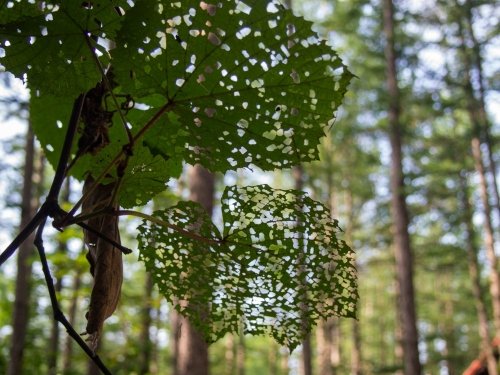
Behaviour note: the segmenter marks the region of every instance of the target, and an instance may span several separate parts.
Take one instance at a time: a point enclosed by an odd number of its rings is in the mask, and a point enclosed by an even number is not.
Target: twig
[[[86,94],[82,94],[75,100],[72,112],[61,153],[56,170],[47,198],[35,215],[16,237],[0,256],[0,266],[8,259],[12,256],[19,247],[29,236],[34,231],[38,228],[34,243],[38,251],[52,306],[55,320],[61,323],[66,329],[69,335],[73,338],[89,357],[101,370],[105,374],[111,374],[98,356],[91,350],[65,317],[60,308],[57,299],[52,277],[48,265],[43,244],[43,231],[48,217],[57,217],[60,213],[61,209],[58,204],[58,197],[63,183],[66,176],[66,167],[70,156],[74,138],[78,125]]]
[[[57,218],[56,219],[53,224],[56,229],[61,230],[60,228],[75,224],[88,231],[96,235],[102,239],[108,242],[118,249],[124,254],[128,254],[132,253],[132,250],[122,245],[116,241],[105,235],[101,232],[85,223],[88,219],[99,216],[105,214],[109,215],[113,215],[113,209],[105,209],[94,212],[90,214],[77,216],[68,221],[63,222],[58,219],[62,218],[66,218],[69,213],[58,206],[53,211],[54,214],[50,216]]]
[[[38,251],[48,291],[52,306],[54,319],[62,324],[66,328],[67,332],[78,344],[97,366],[105,375],[113,375],[104,364],[99,357],[86,343],[69,322],[60,308],[55,289],[51,273],[48,264],[43,243],[43,232],[46,222],[46,218],[43,219],[38,228],[35,238],[34,243]]]

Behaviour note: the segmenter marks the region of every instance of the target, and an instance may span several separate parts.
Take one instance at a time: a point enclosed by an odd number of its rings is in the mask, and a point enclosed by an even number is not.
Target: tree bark
[[[12,326],[13,330],[12,337],[7,375],[19,375],[23,373],[24,350],[29,317],[29,302],[31,291],[31,285],[32,263],[30,259],[33,249],[34,233],[32,233],[24,243],[18,248],[17,265],[17,272],[15,288],[15,298],[12,319]],[[24,228],[29,221],[34,215],[39,202],[38,195],[35,190],[37,179],[35,171],[35,152],[34,135],[30,125],[28,127],[26,138],[24,172],[22,192],[21,217],[20,228]],[[41,180],[41,175],[39,175],[37,180]]]
[[[288,375],[290,371],[289,364],[289,359],[290,357],[287,350],[287,352],[285,353],[281,353],[280,368],[280,374]]]
[[[318,360],[319,374],[324,375],[334,375],[331,362],[331,356],[333,332],[332,322],[331,318],[327,320],[322,320],[319,324],[317,330],[317,338],[316,342],[317,344]]]
[[[472,156],[474,160],[474,166],[479,178],[479,188],[481,199],[483,206],[484,228],[484,242],[486,249],[486,253],[490,267],[490,290],[493,308],[493,319],[495,326],[495,334],[500,337],[500,275],[498,271],[498,259],[495,252],[495,247],[493,229],[493,225],[491,219],[491,209],[488,192],[488,186],[481,148],[481,142],[480,138],[481,128],[479,110],[474,94],[470,72],[472,64],[469,57],[469,53],[466,47],[466,41],[462,24],[459,20],[459,30],[461,41],[461,46],[465,67],[464,86],[464,90],[467,102],[467,109],[472,126],[472,135],[471,144]]]
[[[244,335],[243,324],[241,324],[240,327],[238,338],[237,349],[237,353],[236,364],[237,372],[236,370],[237,375],[245,375],[245,339]]]
[[[465,243],[467,252],[469,273],[472,291],[477,314],[479,334],[481,338],[483,352],[487,354],[486,355],[489,374],[496,374],[496,362],[493,356],[493,351],[490,338],[488,324],[488,319],[486,307],[483,296],[480,278],[480,270],[478,260],[478,250],[475,244],[475,232],[472,220],[473,215],[471,206],[469,200],[469,196],[466,177],[460,173],[460,201],[463,214],[463,218],[465,226]]]
[[[393,221],[394,242],[397,278],[400,290],[399,307],[402,331],[404,363],[405,375],[420,375],[422,370],[419,358],[417,324],[414,287],[413,280],[413,265],[412,252],[408,230],[409,221],[407,207],[402,162],[402,133],[400,121],[400,109],[398,81],[396,63],[397,59],[394,36],[394,10],[392,0],[384,0],[383,6],[384,20],[384,32],[386,39],[385,52],[387,68],[387,86],[389,101],[388,115],[391,150],[391,210]]]
[[[311,339],[309,333],[304,333],[304,338],[302,342],[302,354],[301,375],[312,375],[312,356]],[[295,190],[302,191],[304,183],[304,176],[303,167],[299,165],[293,168],[293,176],[295,183]],[[307,285],[303,285],[304,290],[300,293],[307,293]],[[298,269],[299,274],[303,272],[303,269]],[[307,307],[303,306],[302,308],[304,309]]]
[[[235,342],[234,337],[236,337],[232,334],[228,334],[225,339],[225,365],[226,375],[234,375],[235,363]]]
[[[482,134],[482,138],[487,150],[488,170],[491,177],[491,183],[493,193],[492,195],[494,202],[493,206],[494,206],[497,212],[498,219],[500,219],[500,195],[497,180],[496,163],[493,157],[494,153],[493,148],[490,129],[491,125],[488,119],[485,102],[484,74],[483,73],[481,51],[480,45],[475,35],[473,27],[472,8],[472,4],[470,0],[467,0],[465,4],[461,7],[465,10],[465,19],[468,32],[472,46],[472,64],[477,76],[477,81],[478,87],[477,94],[477,98],[475,102],[477,109],[478,120],[480,124]]]
[[[181,316],[177,316],[178,346],[178,351],[176,361],[176,375],[207,375],[209,372],[208,351],[208,347],[202,336],[191,324],[188,320]],[[190,192],[190,199],[201,204],[210,216],[212,215],[213,207],[214,189],[215,191],[214,175],[199,165],[197,165],[189,169],[188,177],[188,181]]]
[[[464,91],[467,102],[467,109],[472,126],[471,150],[474,161],[475,169],[478,174],[479,182],[480,195],[483,207],[484,227],[484,241],[488,260],[490,267],[490,292],[492,299],[493,312],[495,329],[496,336],[500,337],[500,275],[498,269],[498,259],[496,255],[495,250],[493,226],[491,218],[491,206],[489,201],[488,186],[481,147],[481,142],[480,138],[481,130],[485,130],[481,120],[482,117],[480,108],[474,94],[471,74],[472,62],[470,58],[465,35],[465,31],[461,20],[459,20],[459,37],[461,40],[461,51],[463,56],[464,68]]]
[[[362,357],[361,338],[360,325],[358,320],[353,319],[351,323],[352,340],[353,344],[351,356],[351,375],[362,375]],[[353,235],[355,224],[355,218],[352,189],[346,190],[346,195],[345,202],[346,200],[347,221],[345,233],[346,242],[352,247],[353,241]],[[349,187],[351,184],[351,176],[348,176],[349,182]],[[358,269],[357,259],[356,257],[355,264],[356,269]]]

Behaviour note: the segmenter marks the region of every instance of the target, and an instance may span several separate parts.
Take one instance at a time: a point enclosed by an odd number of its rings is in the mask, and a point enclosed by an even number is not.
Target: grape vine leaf
[[[224,171],[257,166],[265,170],[288,167],[318,158],[318,145],[327,127],[331,124],[352,76],[335,52],[311,30],[311,23],[295,16],[275,0],[221,0],[210,2],[191,0],[176,2],[164,0],[111,1],[100,0],[86,3],[50,1],[40,8],[16,2],[7,2],[7,10],[1,10],[0,47],[4,52],[0,62],[18,77],[27,77],[29,88],[41,99],[51,94],[55,103],[60,97],[62,105],[101,81],[100,73],[87,42],[92,41],[103,66],[113,66],[116,94],[128,94],[141,105],[129,111],[127,119],[133,133],[139,132],[148,121],[138,122],[132,120],[151,112],[150,119],[161,113],[146,131],[142,143],[154,157],[159,156],[169,163],[173,160],[200,163],[212,171]],[[62,142],[65,119],[61,120],[63,110],[49,113],[50,121],[34,125],[39,139],[46,131],[49,159],[53,164]],[[71,171],[80,179],[87,170],[94,171],[93,159],[86,155]],[[111,160],[107,154],[98,155],[101,161]],[[161,167],[160,163],[153,163],[152,168]]]
[[[73,98],[93,87],[101,78],[101,73],[94,60],[92,47],[100,52],[101,63],[105,66],[110,62],[104,46],[94,41],[113,38],[121,23],[121,13],[130,7],[126,0],[96,0],[88,3],[77,1],[48,1],[42,6],[36,2],[3,1],[0,10],[0,46],[5,52],[1,59],[1,64],[18,78],[26,79],[32,91],[44,94],[51,94],[63,97],[67,95]]]
[[[145,135],[147,139],[161,139],[165,151],[181,144],[182,158],[191,164],[199,163],[213,171],[225,171],[245,167],[257,166],[265,170],[288,167],[318,158],[317,146],[342,99],[352,76],[335,52],[311,30],[311,23],[294,15],[277,1],[247,0],[202,1],[194,0],[175,2],[160,0],[139,0],[125,15],[117,39],[116,48],[111,51],[112,63],[121,92],[132,95],[137,101],[147,102],[151,96],[163,96],[163,103],[154,109],[160,111],[168,104],[178,116],[182,132],[175,130],[175,143],[171,138],[172,125],[167,122],[159,123]]]
[[[339,316],[354,317],[357,298],[356,277],[352,250],[336,236],[340,230],[337,222],[331,219],[329,210],[325,206],[310,199],[305,193],[293,190],[276,190],[266,185],[244,187],[227,187],[222,198],[223,233],[218,230],[201,206],[192,202],[182,202],[171,208],[155,212],[156,223],[145,221],[139,228],[138,238],[141,258],[162,294],[203,333],[208,342],[214,342],[228,332],[236,333],[243,322],[245,333],[272,335],[277,341],[293,350],[318,319]],[[185,229],[180,232],[176,226],[180,226]]]

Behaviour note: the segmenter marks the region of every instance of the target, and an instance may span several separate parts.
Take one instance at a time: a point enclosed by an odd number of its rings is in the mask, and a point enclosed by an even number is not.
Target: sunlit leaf
[[[351,76],[335,52],[311,31],[311,23],[293,15],[276,1],[248,0],[243,2],[231,0],[208,2],[193,0],[180,2],[140,0],[125,16],[118,38],[117,48],[111,51],[114,69],[123,93],[131,94],[138,101],[145,100],[154,95],[164,99],[153,107],[160,112],[167,104],[178,116],[182,131],[174,141],[171,137],[172,124],[168,121],[162,121],[145,137],[162,140],[165,151],[182,144],[181,155],[189,163],[200,163],[211,170],[224,171],[254,165],[266,170],[287,167],[318,158],[317,146],[342,99]]]
[[[354,316],[357,297],[356,286],[356,273],[353,265],[352,252],[346,244],[337,238],[339,229],[337,222],[332,220],[327,208],[298,191],[275,190],[266,185],[242,188],[230,187],[225,190],[222,200],[223,231],[221,235],[201,206],[194,203],[181,203],[171,208],[153,214],[165,223],[144,222],[139,230],[140,256],[162,293],[203,332],[208,341],[215,341],[228,332],[236,333],[241,322],[246,333],[271,335],[280,343],[294,349],[319,318],[334,316]],[[180,226],[192,236],[179,232],[172,225]]]

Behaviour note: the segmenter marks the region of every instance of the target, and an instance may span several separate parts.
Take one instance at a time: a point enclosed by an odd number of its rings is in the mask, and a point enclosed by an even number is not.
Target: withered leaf
[[[119,300],[123,278],[122,252],[114,246],[110,242],[87,230],[84,230],[84,240],[89,250],[87,257],[91,267],[90,271],[94,278],[94,283],[91,295],[89,309],[86,315],[87,319],[86,333],[90,335],[88,340],[95,351],[96,347],[103,328],[103,323],[115,310]],[[99,183],[82,205],[82,214],[94,213],[107,208],[116,208],[111,201],[115,183],[104,185]],[[88,220],[87,225],[120,244],[120,236],[118,226],[118,216],[103,213]],[[84,183],[83,194],[85,195],[96,181],[89,175]]]

